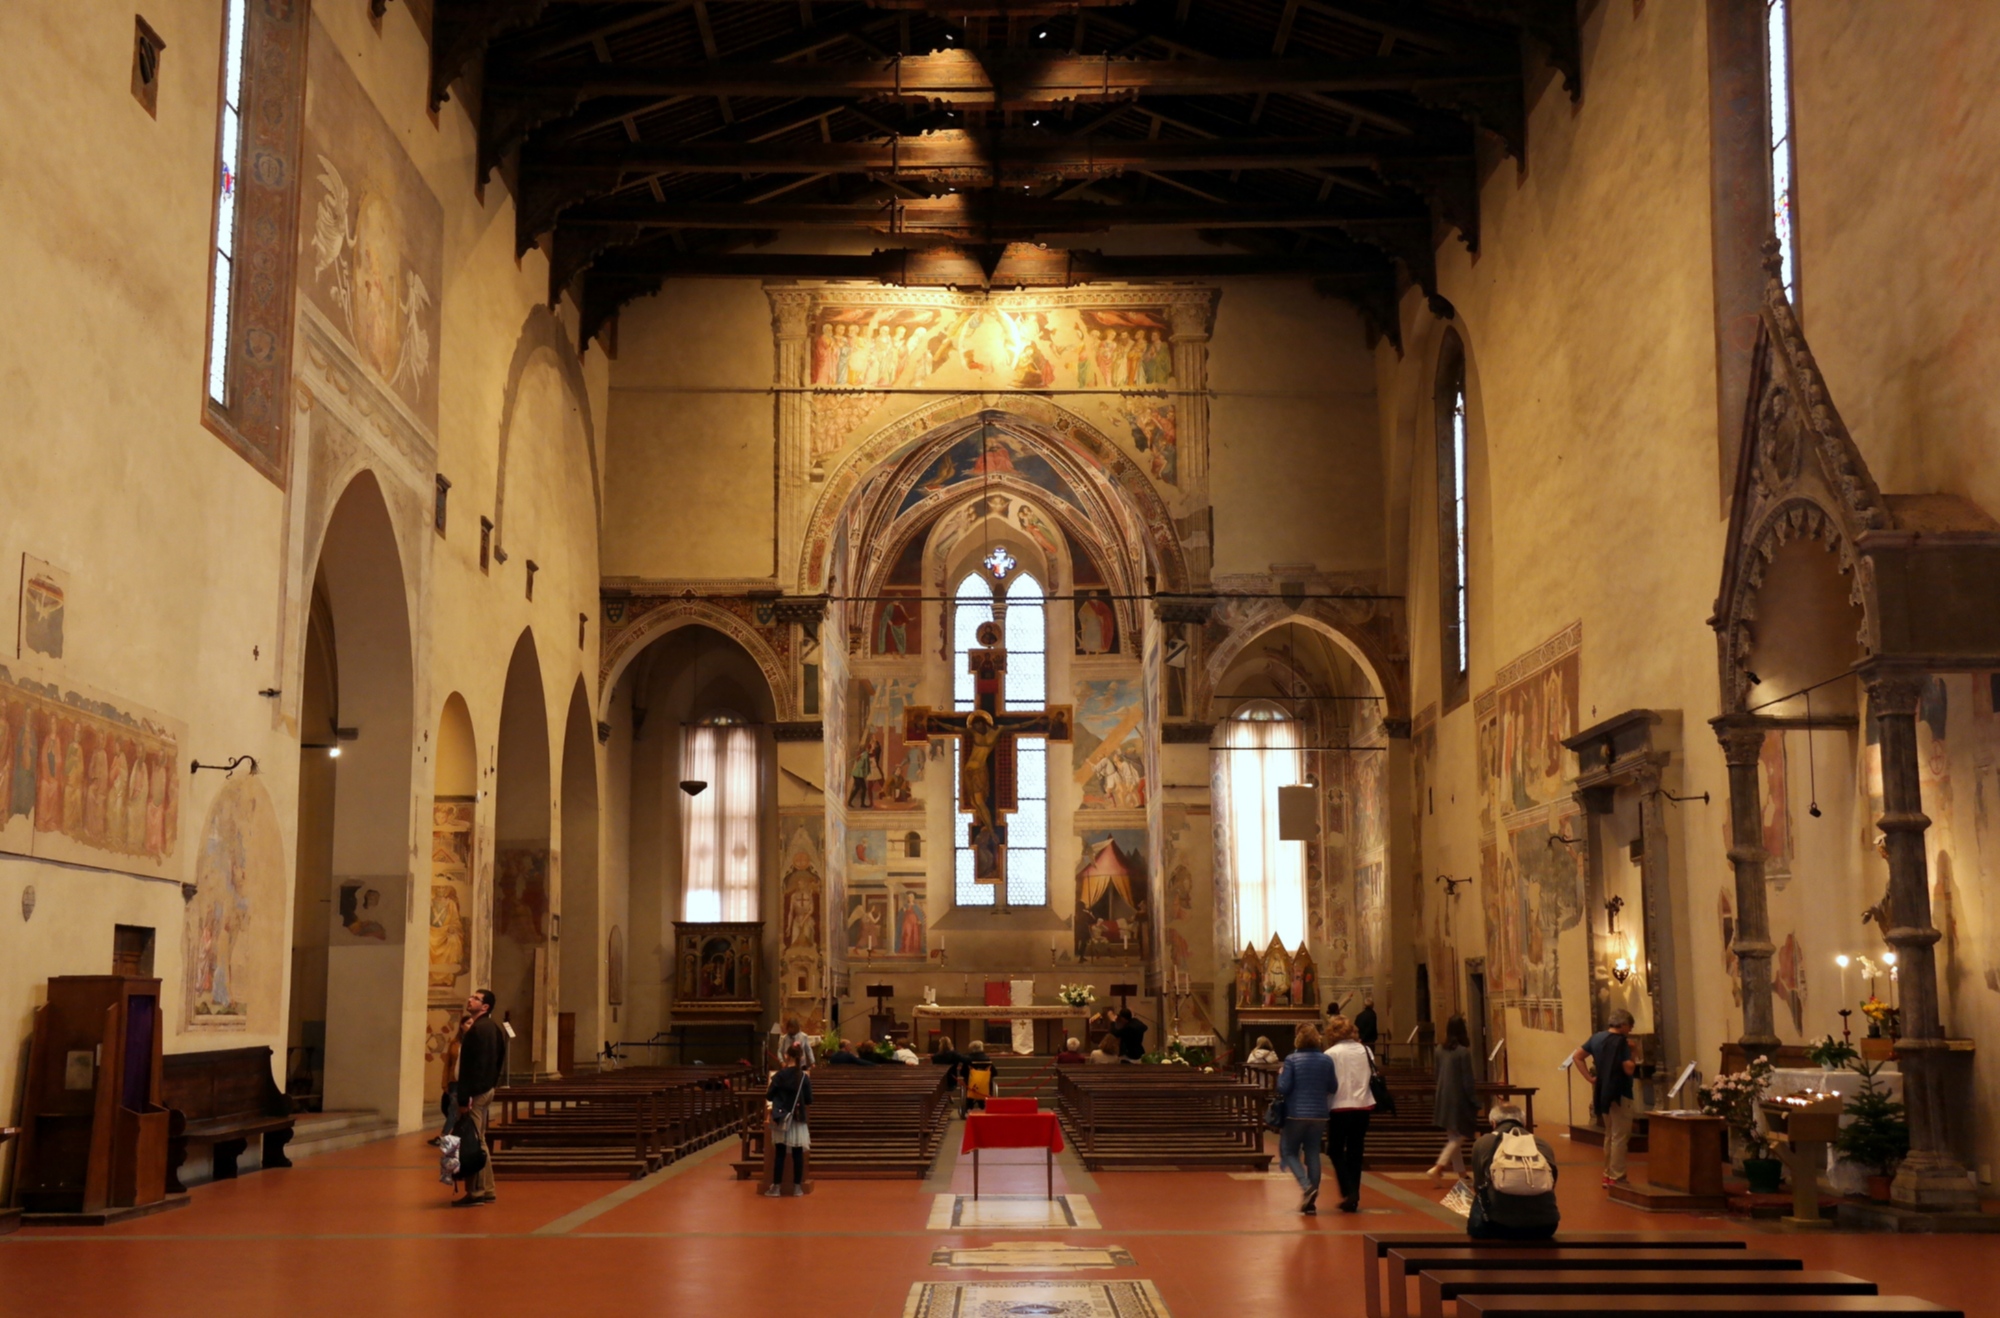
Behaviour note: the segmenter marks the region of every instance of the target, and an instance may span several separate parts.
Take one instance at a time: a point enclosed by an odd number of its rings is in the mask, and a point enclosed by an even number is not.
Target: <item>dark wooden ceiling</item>
[[[1256,275],[1302,277],[1361,306],[1375,330],[1393,334],[1398,291],[1412,282],[1435,298],[1434,249],[1450,233],[1477,249],[1480,134],[1517,159],[1524,155],[1527,84],[1546,63],[1579,95],[1577,0],[752,0],[433,0],[432,99],[464,94],[476,109],[481,179],[503,169],[516,192],[519,248],[548,244],[553,297],[576,291],[587,341],[623,303],[678,275],[864,279],[906,284],[1003,286]]]

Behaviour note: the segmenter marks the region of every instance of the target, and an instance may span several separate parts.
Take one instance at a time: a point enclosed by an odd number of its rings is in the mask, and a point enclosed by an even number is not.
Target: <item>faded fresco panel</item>
[[[66,607],[70,574],[30,555],[23,554],[17,656],[24,659],[36,656],[48,660],[63,659]]]
[[[355,359],[433,435],[437,432],[443,237],[442,206],[352,72],[330,36],[315,20],[309,44],[302,158],[303,186],[299,282],[305,300],[349,342]]]
[[[822,1004],[825,994],[826,901],[823,811],[816,809],[780,811],[779,824],[783,873],[780,883],[780,962],[781,992],[785,1014],[798,1016],[809,1033],[824,1029]]]
[[[1083,679],[1075,682],[1075,713],[1072,755],[1074,781],[1082,790],[1082,808],[1142,809],[1147,804],[1147,786],[1140,737],[1144,711],[1140,682],[1134,678]]]
[[[194,892],[184,909],[181,1030],[273,1033],[279,1030],[286,906],[286,858],[274,804],[259,779],[246,773],[226,781],[207,814],[195,859]]]
[[[469,799],[438,798],[434,802],[428,930],[428,993],[434,1005],[457,1005],[471,992],[471,930],[467,920],[473,908],[473,831],[476,803]]]
[[[0,669],[0,803],[0,850],[47,859],[80,863],[152,877],[181,877],[178,849],[185,726],[25,665]]]
[[[1074,914],[1075,951],[1078,959],[1135,956],[1150,961],[1152,944],[1149,886],[1146,863],[1147,836],[1144,829],[1081,829],[1081,853],[1076,875],[1076,906]]]
[[[924,780],[926,748],[904,742],[904,710],[915,702],[921,679],[913,677],[851,678],[848,714],[845,802],[850,809],[921,811],[924,803],[913,789]]]

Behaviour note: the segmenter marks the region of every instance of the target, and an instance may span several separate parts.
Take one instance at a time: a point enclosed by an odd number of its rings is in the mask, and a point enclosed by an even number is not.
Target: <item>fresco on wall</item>
[[[922,607],[920,589],[885,588],[875,606],[872,634],[872,653],[879,656],[908,656],[919,652]]]
[[[1561,933],[1576,927],[1582,917],[1587,865],[1584,847],[1551,840],[1583,835],[1567,786],[1570,755],[1561,742],[1578,730],[1581,623],[1577,623],[1499,670],[1494,688],[1475,699],[1475,743],[1483,771],[1480,777],[1482,830],[1490,818],[1493,833],[1482,835],[1482,871],[1487,927],[1488,984],[1499,1006],[1517,1006],[1526,1027],[1559,1032],[1564,1028],[1558,945]]]
[[[848,713],[845,803],[850,809],[921,810],[924,804],[913,788],[923,782],[926,759],[925,747],[904,742],[904,710],[916,701],[920,679],[913,677],[851,678]]]
[[[471,932],[468,920],[472,908],[473,830],[476,803],[472,800],[440,797],[434,800],[428,930],[428,990],[432,1002],[443,1006],[470,994]]]
[[[969,434],[949,447],[918,477],[896,512],[899,516],[929,497],[964,483],[1000,475],[1012,475],[1087,514],[1088,510],[1071,485],[1041,453],[1028,443],[998,429],[986,428]]]
[[[821,1004],[825,987],[826,908],[823,813],[820,809],[780,811],[779,821],[782,873],[780,884],[780,973],[786,1013],[798,1015],[808,1031],[823,1027]]]
[[[225,782],[208,811],[195,858],[194,893],[184,907],[181,1030],[186,1031],[270,1031],[279,1027],[286,862],[275,807],[259,779],[244,773]]]
[[[25,659],[35,655],[48,660],[61,660],[63,656],[66,608],[70,574],[30,555],[23,554],[17,655]]]
[[[307,180],[301,198],[299,281],[306,301],[353,348],[355,360],[431,434],[437,429],[437,378],[441,335],[437,299],[442,290],[443,217],[440,203],[342,57],[339,44],[316,24],[308,53],[302,160]]]
[[[1807,970],[1804,952],[1796,933],[1788,934],[1775,952],[1772,963],[1773,991],[1775,998],[1789,1009],[1794,1034],[1803,1036],[1807,1004]]]
[[[176,722],[23,665],[0,668],[0,820],[0,851],[89,865],[153,877],[177,877],[185,728]]]
[[[1082,830],[1080,858],[1076,874],[1076,906],[1073,922],[1075,952],[1079,959],[1131,956],[1150,960],[1152,946],[1149,889],[1146,870],[1146,833],[1144,829]]]
[[[510,939],[524,946],[538,945],[546,938],[550,903],[549,881],[551,853],[548,848],[504,843],[499,849],[495,880],[495,936]]]
[[[1121,401],[1114,413],[1144,466],[1156,480],[1169,485],[1179,485],[1176,407],[1174,403],[1155,399],[1135,397]]]
[[[1386,954],[1386,909],[1387,893],[1384,862],[1377,860],[1356,866],[1353,899],[1355,915],[1354,954],[1354,974],[1362,977],[1386,975],[1390,968]]]
[[[1075,655],[1090,656],[1116,654],[1119,649],[1119,635],[1116,614],[1108,592],[1100,590],[1078,591],[1074,605],[1075,627]]]
[[[1766,734],[1760,753],[1760,799],[1762,815],[1762,845],[1766,855],[1764,872],[1766,880],[1780,891],[1784,890],[1792,876],[1792,836],[1787,775],[1787,746],[1783,731],[1771,731]]]
[[[1083,789],[1080,805],[1085,808],[1140,809],[1146,805],[1147,789],[1140,741],[1143,707],[1139,682],[1132,678],[1078,680],[1075,684],[1075,728],[1072,754],[1074,782]]]

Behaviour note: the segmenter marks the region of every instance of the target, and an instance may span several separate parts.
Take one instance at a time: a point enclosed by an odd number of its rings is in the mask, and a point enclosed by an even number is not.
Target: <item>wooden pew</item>
[[[1384,1318],[1384,1292],[1405,1285],[1400,1267],[1393,1270],[1385,1281],[1383,1271],[1390,1251],[1401,1248],[1465,1246],[1475,1244],[1488,1250],[1565,1248],[1579,1250],[1617,1250],[1643,1246],[1740,1251],[1748,1248],[1743,1240],[1726,1238],[1707,1232],[1564,1232],[1547,1241],[1472,1241],[1461,1231],[1387,1232],[1365,1233],[1361,1241],[1366,1318]]]
[[[1703,1269],[1684,1271],[1645,1270],[1633,1271],[1588,1268],[1527,1272],[1481,1268],[1433,1269],[1420,1273],[1420,1313],[1426,1318],[1443,1318],[1445,1303],[1475,1295],[1614,1297],[1663,1296],[1694,1298],[1764,1296],[1872,1296],[1879,1293],[1875,1283],[1842,1272],[1790,1270],[1754,1271]]]
[[[1407,1318],[1409,1307],[1406,1281],[1428,1270],[1479,1269],[1533,1273],[1567,1268],[1612,1271],[1801,1271],[1800,1260],[1749,1251],[1689,1249],[1633,1245],[1620,1250],[1553,1248],[1493,1250],[1475,1242],[1452,1247],[1429,1246],[1396,1248],[1389,1251],[1389,1318]]]
[[[1056,1111],[1078,1156],[1090,1170],[1157,1168],[1268,1170],[1272,1155],[1264,1150],[1262,1115],[1269,1091],[1226,1074],[1210,1074],[1166,1066],[1066,1067],[1058,1072]]]
[[[231,1179],[238,1175],[238,1160],[252,1137],[262,1139],[262,1166],[268,1169],[292,1166],[284,1151],[295,1126],[290,1104],[272,1077],[272,1050],[268,1045],[166,1055],[163,1059],[162,1104],[168,1111],[167,1189],[171,1193],[185,1193],[178,1174],[190,1148],[210,1147],[214,1180]]]
[[[1964,1311],[1905,1296],[1649,1296],[1611,1296],[1473,1295],[1458,1301],[1461,1318],[1558,1316],[1562,1318],[1624,1318],[1628,1315],[1672,1314],[1693,1318],[1763,1318],[1767,1315],[1789,1315],[1795,1318],[1842,1318],[1855,1314],[1874,1318],[1964,1318]]]
[[[686,1065],[632,1068],[498,1089],[487,1133],[496,1175],[504,1179],[624,1179],[642,1176],[734,1132],[741,1119],[737,1089],[755,1082],[749,1066]]]
[[[822,1065],[812,1071],[813,1100],[809,1114],[811,1176],[832,1179],[921,1178],[928,1173],[949,1115],[949,1067],[838,1067]],[[770,1154],[763,1089],[742,1093],[741,1149],[733,1168],[738,1179],[768,1178]]]

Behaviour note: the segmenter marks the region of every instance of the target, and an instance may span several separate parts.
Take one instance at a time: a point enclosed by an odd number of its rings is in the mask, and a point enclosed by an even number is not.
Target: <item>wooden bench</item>
[[[832,1179],[920,1179],[928,1173],[949,1115],[949,1067],[835,1067],[822,1065],[812,1071],[813,1101],[809,1109],[811,1176]],[[741,1149],[733,1168],[738,1179],[768,1179],[771,1158],[762,1088],[742,1093]]]
[[[1269,1091],[1226,1074],[1207,1074],[1169,1066],[1083,1067],[1064,1068],[1058,1072],[1056,1111],[1080,1160],[1092,1171],[1144,1168],[1268,1170],[1272,1157],[1264,1148],[1262,1114]]]
[[[1602,1250],[1654,1245],[1686,1249],[1745,1250],[1746,1242],[1705,1232],[1570,1232],[1542,1241],[1473,1241],[1462,1231],[1376,1232],[1363,1234],[1361,1244],[1366,1318],[1383,1318],[1384,1262],[1391,1250],[1408,1247],[1477,1245],[1484,1249],[1543,1249],[1555,1247]],[[1401,1283],[1400,1269],[1395,1278]]]
[[[1624,1318],[1628,1315],[1663,1314],[1686,1315],[1690,1318],[1763,1318],[1767,1315],[1803,1315],[1809,1318],[1839,1318],[1850,1315],[1866,1315],[1870,1318],[1964,1318],[1964,1311],[1905,1296],[1855,1295],[1823,1296],[1655,1296],[1472,1295],[1459,1299],[1460,1317],[1560,1315],[1564,1318]]]
[[[678,1066],[640,1067],[498,1089],[487,1133],[496,1175],[504,1179],[626,1179],[640,1177],[734,1132],[740,1120],[737,1091],[755,1080],[748,1065]]]
[[[1733,1296],[1872,1296],[1879,1293],[1875,1283],[1841,1272],[1782,1269],[1765,1272],[1702,1268],[1687,1270],[1621,1270],[1590,1267],[1526,1273],[1481,1267],[1472,1269],[1433,1269],[1420,1273],[1420,1313],[1427,1318],[1443,1318],[1445,1303],[1474,1295],[1509,1295],[1603,1297],[1652,1296],[1699,1297]]]
[[[1621,1250],[1555,1248],[1492,1250],[1478,1243],[1449,1248],[1432,1246],[1391,1249],[1389,1253],[1389,1318],[1408,1318],[1407,1280],[1430,1270],[1463,1270],[1474,1269],[1535,1273],[1567,1268],[1612,1271],[1801,1271],[1800,1260],[1748,1251],[1688,1249],[1654,1246],[1630,1246]]]
[[[165,1055],[163,1059],[162,1105],[169,1109],[166,1182],[169,1193],[185,1193],[178,1174],[190,1149],[205,1146],[211,1150],[213,1180],[231,1179],[238,1175],[238,1160],[252,1137],[262,1139],[262,1166],[268,1169],[292,1166],[284,1147],[293,1135],[294,1119],[290,1104],[278,1088],[272,1076],[272,1050],[268,1045]]]

